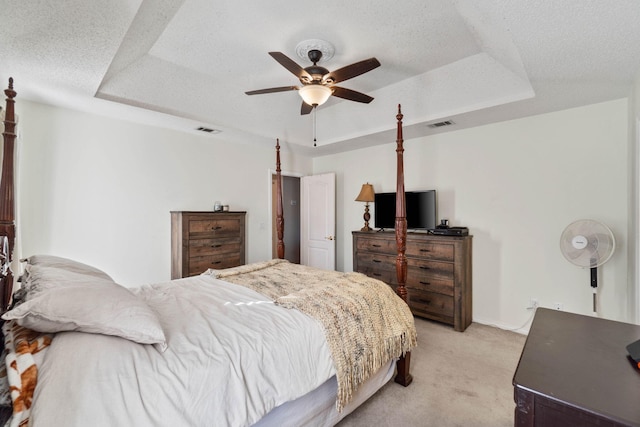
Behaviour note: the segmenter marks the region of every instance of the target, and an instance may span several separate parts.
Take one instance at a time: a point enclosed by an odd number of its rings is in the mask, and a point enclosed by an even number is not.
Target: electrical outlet
[[[560,311],[564,310],[564,305],[565,304],[556,302],[553,306],[555,310],[560,310]]]
[[[526,308],[529,310],[536,309],[539,305],[538,299],[535,298],[531,298],[529,302],[529,304]]]

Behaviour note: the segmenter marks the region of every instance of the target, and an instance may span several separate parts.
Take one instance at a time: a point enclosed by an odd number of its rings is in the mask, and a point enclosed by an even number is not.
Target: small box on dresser
[[[407,260],[407,278],[406,283],[409,305],[414,315],[439,321],[454,326],[455,331],[464,331],[472,322],[472,236],[438,236],[425,233],[408,233],[405,253]],[[396,263],[397,249],[394,232],[371,232],[353,231],[353,270],[381,280],[388,284],[395,290],[397,285]]]
[[[171,211],[171,248],[172,252],[171,267],[171,278],[176,279],[201,274],[209,268],[218,269],[233,267],[245,264],[245,220],[246,212],[217,212]]]

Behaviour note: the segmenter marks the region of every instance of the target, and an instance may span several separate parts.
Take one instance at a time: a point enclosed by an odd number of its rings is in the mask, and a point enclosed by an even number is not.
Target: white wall
[[[405,141],[405,190],[437,189],[439,218],[449,218],[451,225],[468,226],[473,236],[473,319],[477,322],[527,330],[532,312],[525,309],[530,298],[537,298],[542,306],[550,307],[557,302],[563,303],[566,311],[591,314],[590,273],[571,264],[560,254],[559,241],[563,229],[574,220],[588,218],[605,222],[614,232],[618,246],[613,258],[600,269],[600,316],[617,320],[629,320],[627,282],[629,165],[628,160],[627,100],[618,100],[564,111]],[[354,201],[363,182],[371,182],[377,192],[395,191],[396,161],[394,141],[387,145],[313,159],[314,174],[334,170],[337,174],[338,249],[338,270],[352,271],[352,250],[351,231],[362,227],[363,204]],[[406,120],[410,119],[411,111],[403,111]]]
[[[20,117],[19,130],[20,157],[19,166],[20,225],[22,232],[22,256],[44,253],[70,257],[103,268],[122,284],[129,285],[170,280],[170,210],[212,210],[215,199],[229,205],[231,210],[247,210],[247,262],[271,258],[270,230],[269,171],[275,169],[275,150],[273,146],[235,145],[224,142],[224,133],[212,136],[156,128],[39,104],[22,100],[15,104]],[[288,171],[311,173],[311,160],[282,151],[282,162]]]
[[[559,236],[568,223],[579,218],[591,218],[605,222],[613,229],[619,244],[615,256],[600,271],[600,316],[630,322],[629,286],[634,285],[628,256],[632,186],[629,135],[628,101],[620,100],[534,117],[405,141],[406,190],[437,189],[440,218],[448,218],[452,225],[467,225],[474,236],[473,285],[474,321],[518,329],[531,318],[525,307],[533,296],[545,307],[561,301],[568,311],[591,314],[589,272],[569,264],[559,252]],[[24,101],[15,104],[20,118],[19,191],[23,254],[50,253],[70,257],[101,267],[125,285],[164,281],[170,278],[170,210],[210,210],[216,199],[230,205],[232,210],[247,210],[248,262],[270,258],[269,171],[274,169],[274,148],[224,143],[224,133],[213,137],[155,128]],[[395,143],[312,160],[283,151],[283,170],[300,174],[337,172],[337,268],[346,271],[352,270],[351,231],[362,228],[364,205],[354,200],[364,182],[371,182],[377,191],[395,191]],[[408,121],[412,112],[403,111]]]

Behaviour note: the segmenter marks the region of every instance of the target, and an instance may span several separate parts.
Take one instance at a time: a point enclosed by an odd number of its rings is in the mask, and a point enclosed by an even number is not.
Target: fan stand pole
[[[597,291],[597,267],[592,267],[591,270],[591,285],[593,292],[593,312],[597,314],[597,303],[596,299]]]

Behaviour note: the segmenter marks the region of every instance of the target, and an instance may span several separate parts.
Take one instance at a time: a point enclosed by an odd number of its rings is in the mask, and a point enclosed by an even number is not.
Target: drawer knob
[[[213,230],[217,230],[222,229],[222,226],[217,226],[210,228]]]
[[[427,270],[428,270],[431,268],[427,266],[420,266],[420,269]]]
[[[430,282],[426,282],[420,281],[421,284],[426,285],[430,285]]]
[[[373,259],[373,262],[377,263],[381,263],[382,261],[381,260]]]
[[[373,276],[379,277],[383,276],[379,273],[372,273]]]
[[[213,248],[218,248],[222,246],[221,244],[215,244],[210,246]]]
[[[382,245],[376,244],[372,244],[373,247],[380,248],[381,246]]]
[[[222,262],[220,261],[214,261],[210,263],[213,265],[219,264]]]
[[[420,249],[420,252],[430,252],[430,250],[428,249]]]

